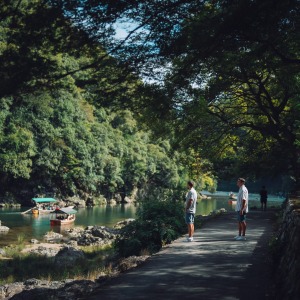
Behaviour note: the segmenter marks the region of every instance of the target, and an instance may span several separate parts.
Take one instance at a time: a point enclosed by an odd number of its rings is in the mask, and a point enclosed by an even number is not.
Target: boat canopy
[[[57,209],[54,211],[53,212],[53,213],[60,214],[74,214],[78,212],[72,208],[67,207],[65,208]]]
[[[57,201],[53,198],[33,198],[31,199],[37,203],[46,203],[55,202]]]

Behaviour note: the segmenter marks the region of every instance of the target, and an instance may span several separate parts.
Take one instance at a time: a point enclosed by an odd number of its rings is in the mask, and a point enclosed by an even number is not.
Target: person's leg
[[[242,226],[241,222],[238,222],[238,235],[241,236],[242,232]]]
[[[194,231],[194,224],[190,224],[190,237],[193,237]]]
[[[264,211],[266,211],[267,207],[267,201],[265,201],[264,204]]]
[[[242,232],[242,236],[245,236],[246,230],[247,225],[246,227],[246,221],[244,221],[240,223],[241,225]]]
[[[187,224],[188,228],[188,235],[190,238],[192,234],[192,230],[191,225],[193,224]]]

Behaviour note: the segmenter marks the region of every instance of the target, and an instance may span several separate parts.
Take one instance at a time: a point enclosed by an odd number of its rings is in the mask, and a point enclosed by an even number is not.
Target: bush
[[[120,256],[125,257],[133,255],[140,255],[141,252],[146,250],[150,253],[154,253],[160,250],[162,246],[171,242],[185,232],[186,228],[184,218],[183,207],[181,203],[172,201],[153,201],[155,202],[145,201],[141,205],[137,213],[137,219],[126,226],[122,229],[120,237],[116,241],[115,246]]]

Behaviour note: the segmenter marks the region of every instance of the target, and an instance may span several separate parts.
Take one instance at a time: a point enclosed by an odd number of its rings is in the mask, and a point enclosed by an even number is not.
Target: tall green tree
[[[126,39],[114,48],[109,44],[110,49],[116,49],[116,55],[123,59],[130,57],[132,64],[145,76],[154,74],[156,79],[162,74],[165,80],[163,89],[167,95],[176,119],[183,123],[181,127],[183,134],[192,133],[190,141],[201,150],[206,147],[206,135],[223,149],[237,152],[235,157],[240,158],[237,154],[242,150],[243,156],[249,156],[248,165],[258,162],[262,152],[266,158],[267,153],[271,153],[278,172],[289,174],[299,183],[299,149],[297,139],[299,128],[295,120],[299,120],[299,1],[295,0],[281,1],[277,0],[207,1],[182,0],[158,1],[122,1],[122,3],[106,0],[95,3],[91,1],[64,1],[66,9],[74,12],[79,11],[75,18],[90,18],[92,24],[103,23],[112,24],[119,21],[129,20],[135,27],[131,29]],[[211,119],[201,115],[203,111],[203,98],[205,102],[205,108]],[[254,142],[256,155],[251,156]],[[192,138],[199,133],[198,143]],[[188,114],[193,103],[192,117]],[[256,166],[248,170],[254,173]]]
[[[89,35],[72,24],[66,12],[59,6],[51,6],[45,1],[25,1],[5,1],[0,8],[1,19],[0,24],[1,37],[0,50],[0,107],[0,171],[1,179],[0,196],[6,191],[17,193],[25,190],[32,196],[33,192],[54,191],[62,195],[71,195],[79,193],[95,195],[100,194],[109,197],[114,193],[125,192],[128,196],[137,188],[156,185],[171,188],[178,184],[178,176],[177,161],[167,146],[167,140],[162,143],[156,141],[149,130],[140,128],[135,115],[127,109],[129,101],[135,104],[139,96],[138,90],[142,84],[135,74],[129,72],[115,59],[109,56],[102,46]]]

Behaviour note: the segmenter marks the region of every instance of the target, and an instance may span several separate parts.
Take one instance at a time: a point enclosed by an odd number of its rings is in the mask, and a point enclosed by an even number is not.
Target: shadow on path
[[[233,299],[248,300],[253,299],[257,300],[272,299],[269,295],[270,279],[270,267],[268,255],[268,243],[273,231],[273,223],[274,211],[263,212],[259,211],[253,211],[247,215],[247,241],[236,241],[232,238],[237,234],[236,214],[232,212],[221,215],[206,222],[202,229],[195,231],[194,242],[187,243],[185,236],[178,239],[147,260],[144,264],[123,274],[116,278],[110,280],[90,294],[80,295],[75,299],[96,300],[159,299],[181,299],[229,300]],[[29,292],[25,290],[10,299],[56,299],[51,296],[51,291],[46,289],[35,290],[36,297],[32,298],[34,290],[29,293],[32,297],[28,298]]]
[[[264,212],[256,211],[249,214],[248,221],[247,241],[236,241],[232,239],[236,234],[236,217],[234,213],[227,213],[209,221],[199,230],[195,233],[194,242],[190,243],[185,242],[185,238],[180,238],[151,258],[141,266],[112,280],[84,299],[179,299],[239,299],[243,300],[254,299],[269,299],[268,291],[270,284],[270,278],[268,252],[268,242],[272,233],[272,217],[275,212]]]

